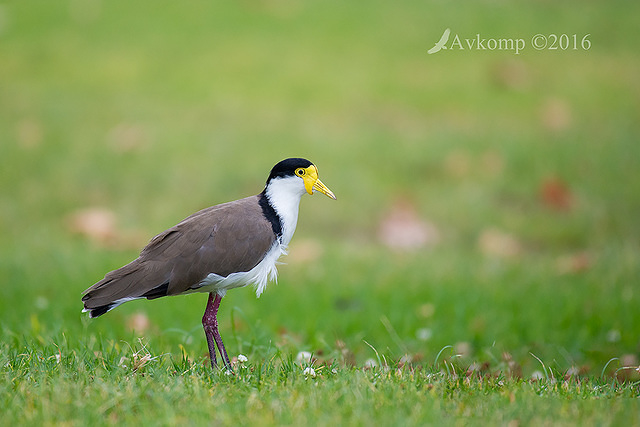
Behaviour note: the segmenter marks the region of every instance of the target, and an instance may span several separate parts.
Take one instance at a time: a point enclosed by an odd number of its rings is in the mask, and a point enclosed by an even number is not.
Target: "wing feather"
[[[276,238],[270,223],[263,215],[257,196],[247,198],[205,209],[192,215],[173,227],[155,236],[141,252],[137,259],[122,267],[106,274],[104,278],[85,291],[83,299],[86,309],[90,310],[109,305],[119,300],[152,296],[154,298],[165,295],[176,295],[184,292],[200,282],[211,272],[225,277],[231,273],[248,271],[257,265],[272,246]]]

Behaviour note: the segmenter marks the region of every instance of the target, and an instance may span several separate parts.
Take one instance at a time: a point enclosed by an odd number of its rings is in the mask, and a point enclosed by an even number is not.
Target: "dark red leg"
[[[202,319],[202,322],[206,337],[209,351],[212,368],[216,368],[217,364],[214,343],[217,347],[220,354],[227,369],[231,369],[231,365],[221,337],[218,330],[217,315],[218,310],[222,297],[216,293],[210,293],[206,309]]]

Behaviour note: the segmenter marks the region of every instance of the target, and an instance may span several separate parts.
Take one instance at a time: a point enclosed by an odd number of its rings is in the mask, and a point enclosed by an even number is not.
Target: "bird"
[[[318,177],[318,168],[310,161],[303,158],[288,158],[277,163],[271,170],[263,191],[256,195],[206,208],[191,215],[174,226],[153,237],[132,262],[108,273],[99,281],[83,292],[83,312],[89,312],[90,318],[98,317],[126,302],[138,299],[154,300],[161,297],[201,292],[210,294],[202,320],[212,368],[217,368],[216,347],[226,368],[231,371],[231,364],[218,329],[217,313],[222,299],[230,289],[253,285],[259,298],[269,282],[277,280],[276,262],[286,251],[296,228],[301,197],[306,193],[319,192],[335,200],[336,196]]]
[[[448,40],[450,33],[450,29],[446,28],[443,34],[438,42],[430,49],[429,49],[427,53],[430,54],[436,53],[442,49],[446,49],[448,48],[444,45]]]

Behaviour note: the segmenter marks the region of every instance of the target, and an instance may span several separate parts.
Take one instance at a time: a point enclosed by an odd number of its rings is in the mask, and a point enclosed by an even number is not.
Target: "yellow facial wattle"
[[[312,195],[314,190],[318,191],[335,200],[336,198],[332,191],[322,183],[318,177],[318,173],[316,165],[311,165],[306,168],[300,168],[296,170],[296,174],[302,178],[304,182],[305,188],[308,194]]]

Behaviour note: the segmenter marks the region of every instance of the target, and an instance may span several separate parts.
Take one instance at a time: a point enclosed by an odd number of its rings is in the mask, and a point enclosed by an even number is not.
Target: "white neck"
[[[266,195],[271,205],[281,219],[282,233],[281,243],[286,247],[291,240],[296,229],[300,199],[305,192],[305,188],[302,179],[294,176],[285,178],[275,178],[270,181],[266,189]]]

